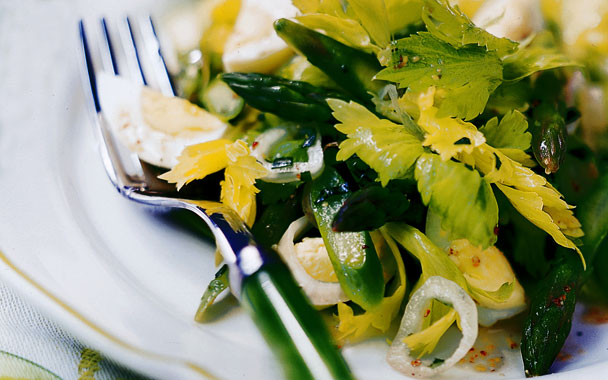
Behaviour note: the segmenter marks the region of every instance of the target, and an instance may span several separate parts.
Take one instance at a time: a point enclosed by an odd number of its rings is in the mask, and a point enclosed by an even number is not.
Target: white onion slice
[[[439,276],[432,276],[412,295],[406,307],[399,330],[390,347],[387,356],[387,361],[393,368],[402,373],[409,376],[430,377],[446,370],[463,358],[474,344],[478,333],[478,323],[477,310],[474,302],[464,290],[454,282]],[[410,349],[402,339],[421,330],[424,317],[424,310],[432,298],[452,306],[459,315],[462,332],[462,337],[457,348],[450,357],[434,368],[430,368],[425,361],[421,362],[410,355]]]
[[[344,293],[338,282],[326,282],[315,279],[308,274],[299,261],[296,256],[294,245],[294,241],[300,235],[308,229],[310,225],[308,219],[304,216],[291,223],[278,244],[274,246],[289,268],[296,281],[311,301],[314,306],[327,306],[347,301],[348,297]]]
[[[313,179],[318,177],[324,169],[323,152],[320,135],[317,137],[313,145],[307,148],[308,161],[304,162],[295,162],[291,165],[286,167],[274,168],[271,162],[267,161],[265,157],[269,152],[273,144],[285,136],[286,130],[279,128],[273,128],[264,132],[255,139],[255,148],[251,149],[251,154],[268,170],[269,174],[262,179],[267,182],[282,183],[292,182],[300,179],[300,175],[305,172],[310,172]]]

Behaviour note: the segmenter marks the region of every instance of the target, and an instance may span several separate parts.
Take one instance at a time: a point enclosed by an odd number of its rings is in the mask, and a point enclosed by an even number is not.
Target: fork
[[[96,76],[101,72],[119,75],[161,91],[164,95],[173,96],[174,92],[151,17],[136,19],[127,17],[119,23],[117,44],[110,36],[114,36],[106,19],[101,19],[97,30],[99,57],[95,58],[88,40],[84,21],[80,20],[79,27],[82,74],[94,127],[98,140],[103,163],[108,176],[120,194],[132,200],[146,205],[187,209],[200,217],[210,228],[225,262],[228,266],[231,291],[249,313],[280,362],[287,378],[296,379],[354,379],[345,361],[339,352],[318,312],[313,308],[294,280],[286,266],[274,251],[264,249],[256,243],[248,228],[235,212],[219,203],[205,200],[205,192],[178,193],[175,187],[157,178],[158,169],[139,160],[136,154],[117,142],[108,126],[98,97]]]

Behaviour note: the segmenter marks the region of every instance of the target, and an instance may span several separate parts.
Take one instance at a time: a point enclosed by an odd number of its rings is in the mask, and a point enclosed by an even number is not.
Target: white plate
[[[87,344],[123,364],[151,377],[163,379],[247,378],[258,379],[281,379],[280,368],[251,321],[230,299],[223,303],[225,313],[205,325],[193,323],[192,317],[202,291],[213,274],[214,246],[166,214],[125,200],[113,189],[103,171],[90,125],[85,115],[76,51],[76,22],[80,14],[99,14],[101,5],[87,2],[25,0],[16,5],[8,1],[0,0],[0,174],[0,277],[45,313]],[[569,343],[574,359],[556,364],[561,374],[553,378],[599,378],[608,368],[608,331],[605,327],[577,324],[572,331],[583,331],[582,338],[573,333]],[[387,344],[383,338],[344,348],[344,354],[359,379],[402,379],[383,361]],[[504,337],[496,340],[498,348],[489,354],[503,356],[502,365],[495,373],[477,372],[468,367],[454,368],[446,378],[522,378],[522,364],[516,350],[509,350]],[[104,14],[116,14],[118,2],[104,4]],[[146,9],[150,2],[138,1],[130,7]]]

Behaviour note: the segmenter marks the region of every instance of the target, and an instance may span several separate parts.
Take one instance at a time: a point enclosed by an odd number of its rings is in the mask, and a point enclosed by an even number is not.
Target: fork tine
[[[104,71],[118,75],[120,74],[118,67],[116,54],[114,48],[109,32],[107,23],[105,18],[101,18],[102,39],[102,43],[104,46],[100,49],[101,51],[102,62]]]
[[[160,46],[151,18],[146,18],[127,18],[130,29],[133,45],[138,58],[139,67],[145,80],[147,85],[158,90],[166,96],[174,96],[173,87],[163,58],[161,53]]]
[[[149,61],[151,69],[154,73],[154,77],[157,82],[158,87],[164,95],[169,96],[175,95],[173,86],[162,52],[159,40],[153,20],[151,17],[147,17],[145,21],[139,23],[139,29],[142,37],[143,44],[143,48],[146,54],[147,60]]]
[[[118,23],[118,29],[120,42],[124,55],[127,72],[120,71],[122,75],[129,78],[133,82],[148,85],[141,65],[140,57],[138,52],[135,38],[131,24],[130,18],[127,17]]]
[[[79,20],[79,30],[81,45],[82,50],[84,59],[84,63],[86,70],[86,74],[90,88],[90,89],[96,113],[100,111],[100,107],[97,89],[96,79],[94,67],[92,60],[83,20]]]
[[[99,143],[103,164],[108,176],[115,187],[119,187],[117,171],[115,167],[112,163],[111,154],[110,150],[105,142],[109,138],[101,126],[99,115],[101,109],[97,89],[97,85],[94,65],[91,54],[83,20],[79,20],[79,31],[81,44],[83,63],[83,80],[89,84],[89,98],[94,107],[94,111],[91,118],[96,127],[94,132]]]
[[[84,20],[79,23],[83,61],[83,65],[94,106],[94,111],[92,117],[98,142],[99,142],[103,163],[107,173],[115,187],[121,192],[126,191],[130,188],[146,188],[145,175],[138,157],[125,146],[116,141],[109,128],[102,112],[102,106],[98,92],[98,80],[101,67],[110,74],[116,73],[119,66],[113,52],[108,25],[103,19],[101,23],[101,33],[96,44],[92,44],[88,41]],[[90,48],[96,45],[99,49],[101,64],[96,66]]]

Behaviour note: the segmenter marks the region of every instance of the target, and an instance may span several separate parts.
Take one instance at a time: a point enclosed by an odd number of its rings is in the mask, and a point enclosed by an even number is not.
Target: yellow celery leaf
[[[421,19],[422,7],[422,0],[385,0],[385,2],[388,14],[388,20],[391,33],[395,34],[403,31],[404,28],[416,23]]]
[[[451,242],[448,252],[450,258],[458,267],[467,281],[473,297],[481,306],[492,309],[507,309],[521,306],[525,306],[525,291],[518,281],[510,264],[502,252],[494,246],[489,247],[485,250],[472,244],[466,239],[459,239]]]
[[[536,162],[530,155],[519,149],[507,148],[500,148],[499,151],[511,159],[521,164],[526,167],[532,167],[536,166]]]
[[[342,0],[293,0],[292,2],[294,6],[300,10],[302,14],[319,13],[326,14],[343,18],[347,18],[348,17],[352,18],[350,14],[347,16],[345,8],[343,4]]]
[[[403,260],[396,244],[392,238],[382,229],[380,231],[391,251],[395,260],[399,277],[399,285],[392,295],[385,297],[375,309],[366,311],[360,315],[355,315],[351,307],[344,303],[339,303],[337,306],[338,313],[337,318],[339,322],[337,329],[337,340],[343,340],[346,338],[357,339],[367,334],[380,332],[385,333],[389,328],[391,323],[398,313],[405,294],[406,286],[406,275]]]
[[[362,25],[367,31],[375,44],[381,48],[388,46],[391,41],[391,37],[388,13],[384,0],[349,0],[348,4],[353,10]]]
[[[420,93],[418,100],[418,104],[420,111],[420,115],[418,119],[418,124],[426,132],[423,146],[430,146],[432,150],[440,154],[442,160],[446,161],[452,158],[461,152],[472,153],[473,149],[485,143],[485,137],[473,124],[457,119],[449,117],[437,117],[437,113],[439,109],[433,106],[435,94],[435,88],[431,87],[425,92]]]
[[[556,242],[564,247],[574,249],[580,256],[580,251],[574,242],[567,238],[565,234],[574,237],[579,237],[583,235],[580,224],[570,210],[573,206],[568,205],[563,199],[561,194],[543,177],[508,157],[499,150],[486,144],[477,148],[469,155],[463,154],[458,157],[464,162],[474,162],[476,169],[483,173],[486,180],[497,185],[500,190],[505,194],[516,209],[527,219],[553,237]]]
[[[418,358],[433,352],[440,339],[448,329],[457,319],[457,312],[452,308],[449,312],[426,328],[403,339],[403,342],[407,344],[413,354],[414,352]]]
[[[212,173],[216,172],[225,168],[225,177],[221,184],[221,194],[220,199],[222,203],[234,211],[251,227],[255,219],[256,209],[255,194],[260,191],[255,187],[255,180],[268,174],[267,170],[252,157],[247,145],[243,140],[238,140],[234,143],[226,139],[219,139],[186,147],[178,159],[178,164],[170,171],[158,177],[172,183],[176,183],[179,190],[184,185],[196,179],[201,179]]]
[[[376,172],[383,186],[387,184],[389,180],[403,177],[418,158],[424,151],[420,141],[417,137],[407,131],[405,127],[385,119],[380,119],[363,106],[354,102],[349,103],[336,99],[328,99],[328,104],[333,110],[334,117],[342,123],[335,125],[336,129],[348,136],[340,145],[337,160],[346,160],[355,153]]]
[[[550,215],[554,222],[562,231],[566,235],[575,238],[582,237],[584,234],[581,228],[581,224],[578,220],[574,215],[572,211],[568,209],[548,207],[546,206],[542,209]]]
[[[417,103],[419,94],[415,93],[412,91],[406,91],[398,100],[397,102],[401,109],[411,116],[414,120],[418,120],[420,115],[420,111],[419,107]]]
[[[256,210],[256,203],[255,194],[260,191],[254,186],[256,179],[261,178],[268,174],[268,171],[252,156],[246,143],[238,139],[234,144],[226,146],[226,154],[228,158],[228,164],[225,171],[225,179],[220,184],[222,188],[220,198],[221,202],[237,212],[250,228],[255,220]]]
[[[293,5],[297,8],[298,8],[300,12],[304,14],[309,13],[314,13],[318,11],[320,7],[321,0],[292,0]]]
[[[567,248],[574,249],[579,255],[586,269],[586,264],[581,252],[574,242],[567,238],[549,214],[543,210],[543,200],[540,195],[532,191],[523,191],[500,184],[496,183],[498,187],[507,197],[518,212],[535,225],[543,230],[553,237],[556,243]]]
[[[569,209],[574,208],[564,201],[561,194],[543,177],[535,173],[518,162],[513,160],[497,149],[485,144],[472,152],[476,168],[484,174],[486,179],[492,183],[496,182],[506,185],[511,186],[524,191],[532,191],[538,194],[542,198],[544,207],[550,207],[558,209]]]
[[[321,30],[329,36],[355,48],[359,48],[376,53],[389,44],[391,36],[390,31],[389,18],[384,0],[351,0],[347,3],[340,0],[296,0],[292,3],[304,14],[296,19],[308,27]],[[358,40],[365,41],[365,44],[351,43]],[[314,16],[314,20],[305,20],[310,16]],[[350,32],[356,32],[349,37]],[[347,28],[343,30],[339,30],[343,27]]]
[[[178,164],[171,170],[158,177],[171,183],[176,183],[178,190],[184,185],[196,179],[202,179],[208,175],[223,169],[228,165],[228,158],[226,152],[226,146],[232,144],[231,140],[223,139],[218,139],[186,147],[182,152],[178,158]]]
[[[355,20],[319,13],[307,14],[296,17],[296,20],[308,28],[319,31],[340,42],[346,45],[354,48],[363,50],[370,53],[378,53],[380,49],[376,46],[372,44],[369,34],[363,28],[360,23]]]
[[[521,190],[528,191],[534,191],[542,198],[544,207],[549,207],[553,208],[567,210],[572,209],[575,207],[566,203],[559,192],[555,189],[546,185],[550,184],[548,182],[543,186],[539,187],[513,186]]]
[[[499,182],[506,185],[513,186],[524,189],[530,189],[534,188],[539,189],[548,183],[544,177],[538,175],[528,168],[524,167],[519,163],[510,158],[498,149],[492,147],[487,144],[483,144],[482,146],[478,147],[471,153],[469,157],[462,155],[457,158],[465,162],[474,161],[474,167],[484,174],[484,178],[492,183]]]

